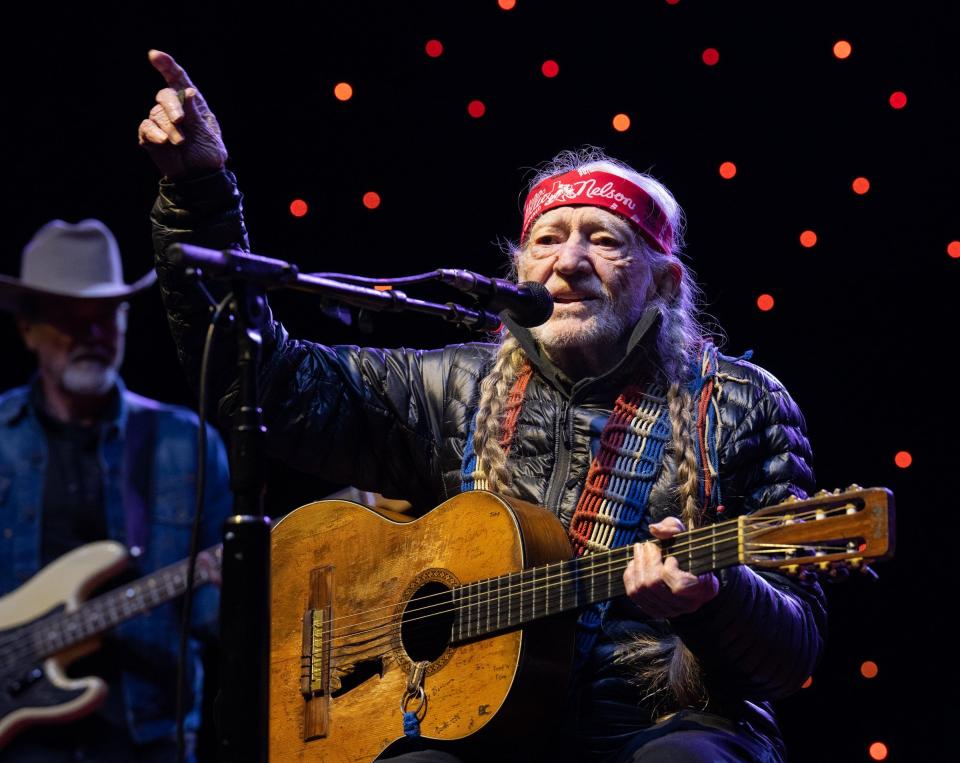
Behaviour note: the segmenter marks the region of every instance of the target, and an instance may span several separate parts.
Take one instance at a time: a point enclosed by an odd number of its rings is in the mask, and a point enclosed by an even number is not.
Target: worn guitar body
[[[63,723],[92,713],[106,697],[106,684],[97,677],[73,679],[66,676],[64,669],[72,660],[97,647],[97,641],[81,642],[60,653],[36,661],[12,659],[27,635],[17,636],[39,620],[77,610],[92,590],[125,567],[128,556],[123,546],[110,540],[86,545],[76,549],[47,566],[18,589],[0,599],[0,641],[4,651],[0,669],[0,748],[18,731],[27,726],[44,723]]]
[[[521,501],[475,492],[458,495],[417,520],[344,502],[322,501],[300,508],[278,522],[272,533],[272,600],[270,700],[270,759],[274,761],[371,761],[404,733],[401,708],[416,662],[426,662],[422,679],[415,678],[404,708],[419,713],[420,735],[429,739],[456,740],[494,733],[501,739],[522,734],[526,725],[544,726],[550,706],[542,698],[561,696],[566,689],[567,671],[573,652],[575,613],[569,613],[480,639],[451,641],[451,620],[417,616],[417,611],[449,611],[443,592],[464,583],[569,558],[571,548],[561,524],[549,512]],[[439,627],[417,630],[418,623],[440,619]]]
[[[500,745],[550,725],[549,711],[565,693],[577,609],[625,594],[623,573],[635,553],[631,545],[572,558],[566,533],[555,515],[529,504],[480,491],[461,494],[414,521],[346,502],[326,501],[303,506],[277,523],[272,534],[270,722],[270,758],[275,761],[371,761],[404,733],[404,720],[428,740],[465,740],[472,749],[494,734]],[[698,575],[739,564],[797,575],[870,571],[865,562],[893,555],[894,503],[888,489],[852,487],[799,500],[795,497],[745,516],[681,532],[668,540],[647,539],[685,571]]]

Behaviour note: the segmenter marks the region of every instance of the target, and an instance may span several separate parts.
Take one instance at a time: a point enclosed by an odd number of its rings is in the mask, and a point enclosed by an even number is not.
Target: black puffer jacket
[[[480,383],[491,363],[490,345],[467,344],[430,351],[365,349],[326,346],[293,340],[274,322],[266,335],[260,384],[271,455],[297,468],[337,481],[409,500],[417,507],[429,508],[459,491],[461,463],[469,424],[476,411]],[[816,585],[801,585],[782,576],[736,567],[722,573],[720,595],[697,612],[668,622],[650,623],[625,599],[612,608],[584,680],[589,697],[636,704],[640,695],[614,657],[623,651],[623,640],[641,631],[665,638],[675,632],[700,661],[712,699],[710,708],[749,722],[771,738],[778,734],[763,711],[754,704],[792,692],[809,676],[821,652],[824,617],[822,593]],[[588,471],[591,438],[596,437],[626,379],[642,380],[648,365],[643,330],[637,330],[622,363],[605,376],[570,384],[538,351],[527,333],[516,332],[537,370],[527,390],[511,454],[517,496],[553,510],[568,524]],[[720,479],[728,518],[798,495],[802,497],[814,486],[802,415],[780,383],[768,373],[746,362],[722,359],[719,371],[726,380],[718,394]],[[226,172],[175,184],[164,182],[153,215],[157,268],[173,334],[189,376],[196,381],[203,332],[210,316],[205,299],[166,259],[166,246],[178,240],[218,248],[247,248],[239,197],[233,176]],[[672,494],[673,458],[669,453],[660,480],[651,495],[648,511],[652,520],[679,513]],[[221,401],[221,414],[232,411],[233,393],[228,391]],[[222,393],[230,384],[227,376],[213,382]],[[230,371],[230,362],[216,362],[214,368]]]

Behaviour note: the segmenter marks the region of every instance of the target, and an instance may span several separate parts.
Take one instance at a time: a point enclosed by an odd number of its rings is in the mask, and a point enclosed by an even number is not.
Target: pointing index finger
[[[175,60],[174,58],[165,52],[153,49],[149,51],[148,56],[151,63],[154,67],[164,78],[168,86],[178,90],[182,90],[188,87],[193,87],[193,84],[186,72]]]

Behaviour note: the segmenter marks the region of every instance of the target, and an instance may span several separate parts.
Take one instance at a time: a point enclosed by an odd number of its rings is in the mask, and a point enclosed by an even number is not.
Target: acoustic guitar
[[[371,761],[404,733],[405,722],[429,740],[479,740],[482,736],[517,737],[547,718],[547,698],[564,696],[572,656],[576,609],[624,594],[622,574],[633,554],[632,546],[573,559],[565,530],[553,514],[521,501],[478,491],[458,495],[416,520],[342,501],[321,501],[301,507],[280,520],[272,531],[270,722],[270,758],[274,761]],[[685,570],[698,574],[740,564],[799,575],[812,572],[842,574],[893,554],[894,507],[892,494],[883,488],[853,488],[785,502],[752,514],[685,532],[667,541],[654,541]]]
[[[127,566],[129,559],[125,546],[112,541],[101,541],[81,546],[51,563],[17,589],[0,599],[0,749],[20,730],[35,724],[65,723],[82,717],[96,710],[106,697],[107,685],[98,677],[71,678],[64,672],[69,663],[99,647],[99,636],[114,626],[182,595],[187,589],[187,560],[183,560],[133,582],[84,602],[87,595]],[[220,563],[221,547],[217,546],[200,553],[193,580],[196,586],[210,583]]]

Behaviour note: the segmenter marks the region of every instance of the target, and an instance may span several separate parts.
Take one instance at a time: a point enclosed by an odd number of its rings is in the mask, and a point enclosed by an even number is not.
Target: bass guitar
[[[321,501],[299,508],[279,521],[272,531],[270,722],[271,761],[371,761],[404,733],[404,721],[418,727],[422,737],[437,740],[474,740],[474,735],[520,736],[548,713],[543,698],[564,695],[572,654],[576,609],[624,594],[623,572],[633,555],[632,546],[572,559],[566,531],[552,513],[521,501],[478,491],[458,495],[416,520],[341,501]],[[866,562],[893,554],[894,507],[892,494],[883,488],[853,488],[785,502],[738,518],[684,532],[667,541],[654,541],[686,571],[700,574],[739,564],[800,575],[866,569]]]
[[[70,722],[93,712],[105,700],[107,688],[103,680],[94,676],[75,679],[66,675],[65,668],[71,661],[99,647],[98,637],[114,626],[182,595],[188,588],[186,559],[85,602],[86,596],[124,568],[129,561],[125,547],[113,541],[100,541],[79,547],[51,563],[16,590],[0,599],[0,749],[19,731],[31,725]],[[219,569],[221,550],[220,545],[201,552],[195,569],[194,584],[198,586],[211,582]]]

